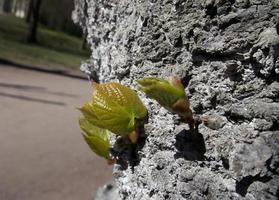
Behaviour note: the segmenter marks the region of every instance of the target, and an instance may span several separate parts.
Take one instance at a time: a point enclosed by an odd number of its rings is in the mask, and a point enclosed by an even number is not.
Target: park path
[[[88,200],[92,198],[97,188],[112,179],[112,168],[102,159],[97,157],[91,152],[81,136],[78,126],[78,117],[80,114],[76,108],[89,99],[91,92],[90,84],[86,81],[72,78],[10,67],[0,65],[0,200]]]

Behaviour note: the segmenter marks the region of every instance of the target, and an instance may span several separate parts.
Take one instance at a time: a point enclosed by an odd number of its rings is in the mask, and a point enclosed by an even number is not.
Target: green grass
[[[33,66],[39,66],[55,68],[59,67],[75,69],[78,69],[82,60],[86,60],[90,55],[89,51],[81,50],[82,39],[60,32],[53,31],[40,26],[38,30],[38,38],[39,44],[35,45],[30,45],[25,42],[25,38],[28,26],[23,19],[20,19],[12,15],[0,14],[0,58],[12,61],[18,63]]]

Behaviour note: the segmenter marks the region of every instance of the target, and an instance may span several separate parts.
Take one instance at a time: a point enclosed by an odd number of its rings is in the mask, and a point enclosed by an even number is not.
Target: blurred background
[[[66,199],[81,200],[92,199],[98,187],[104,184],[112,179],[112,168],[102,159],[95,156],[83,140],[78,125],[78,118],[80,114],[76,108],[90,99],[91,93],[91,87],[85,76],[78,71],[82,60],[86,60],[91,54],[85,38],[80,28],[73,23],[71,17],[74,6],[74,0],[0,0],[0,200],[55,200]]]
[[[80,61],[89,57],[90,53],[87,47],[85,37],[84,38],[80,28],[72,22],[71,15],[74,8],[74,0],[0,0],[0,58],[24,64],[33,65],[39,65],[53,67],[65,67],[75,69],[79,69]]]

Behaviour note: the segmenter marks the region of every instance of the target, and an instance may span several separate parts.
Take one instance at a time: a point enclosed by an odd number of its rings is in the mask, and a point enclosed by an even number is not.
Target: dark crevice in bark
[[[192,77],[192,75],[188,74],[189,75],[185,75],[181,80],[182,84],[183,84],[184,88],[187,88],[189,84]]]
[[[236,24],[240,22],[240,20],[236,18],[233,18],[225,22],[221,22],[223,23],[219,24],[219,28],[223,30],[230,26],[234,24]]]
[[[271,128],[269,129],[272,131],[279,131],[279,122],[277,121],[273,121],[273,124]]]
[[[221,61],[223,62],[231,60],[244,60],[244,59],[243,55],[234,53],[226,53],[217,51],[215,52],[207,52],[206,50],[196,49],[192,51],[192,59],[194,64],[199,66],[202,65],[203,62],[216,61]]]
[[[221,159],[223,167],[225,167],[223,168],[228,170],[229,168],[229,160],[226,158],[222,157]]]
[[[206,14],[210,16],[211,19],[215,17],[217,14],[217,7],[212,3],[210,4],[206,7]]]
[[[183,40],[181,36],[181,34],[176,40],[174,44],[174,47],[183,47]]]
[[[233,113],[230,111],[226,111],[224,114],[224,115],[227,119],[229,121],[235,123],[240,123],[246,121],[247,121],[247,117],[246,119],[244,116],[236,114],[238,113]]]
[[[175,158],[183,158],[187,160],[200,160],[200,161],[205,159],[204,155],[206,151],[205,142],[202,134],[201,134],[197,131],[183,130],[178,134],[176,135],[176,139],[175,146],[178,151],[175,155]]]
[[[243,178],[239,181],[236,182],[236,192],[242,196],[245,197],[247,193],[247,191],[250,185],[255,182],[258,181],[259,181],[264,183],[269,181],[273,178],[266,176],[261,177],[260,175],[255,175],[257,176],[248,176]]]

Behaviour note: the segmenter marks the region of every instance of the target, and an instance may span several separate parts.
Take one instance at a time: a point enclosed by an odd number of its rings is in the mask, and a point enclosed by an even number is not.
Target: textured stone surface
[[[190,134],[187,125],[180,122],[178,117],[168,112],[154,101],[146,98],[141,92],[140,94],[149,110],[149,121],[144,128],[144,134],[135,152],[128,149],[118,152],[122,162],[115,166],[114,173],[121,198],[129,200],[148,199],[276,199],[279,194],[279,122],[279,4],[278,0],[189,0],[89,0],[77,2],[75,18],[87,31],[92,53],[90,60],[82,65],[81,69],[99,82],[118,81],[135,89],[137,88],[136,79],[149,76],[166,77],[173,75],[182,78],[193,109],[197,113],[207,116],[215,121],[212,126],[199,125],[199,134]]]

